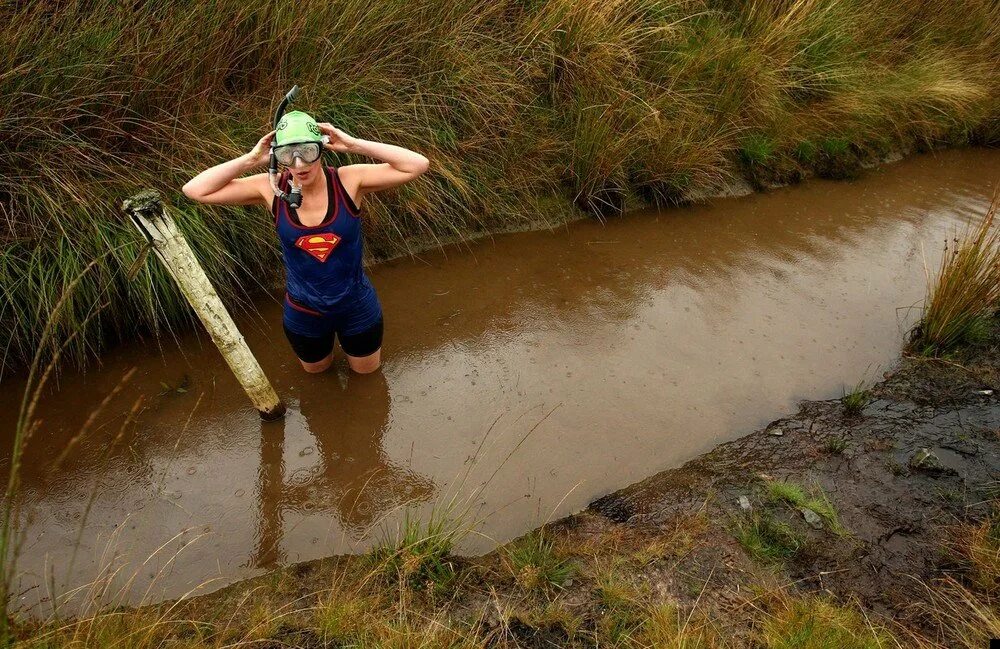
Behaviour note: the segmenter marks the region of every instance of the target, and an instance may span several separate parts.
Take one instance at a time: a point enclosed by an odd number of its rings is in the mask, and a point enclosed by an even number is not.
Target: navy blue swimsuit
[[[332,332],[342,336],[356,335],[370,328],[382,319],[382,311],[377,295],[362,267],[363,239],[359,211],[342,185],[335,167],[322,167],[328,192],[328,209],[323,221],[314,227],[301,225],[294,210],[275,196],[272,207],[277,232],[281,243],[286,274],[286,290],[283,318],[285,328],[295,334],[312,337],[329,336]],[[288,192],[289,176],[287,171],[281,175],[279,187]]]

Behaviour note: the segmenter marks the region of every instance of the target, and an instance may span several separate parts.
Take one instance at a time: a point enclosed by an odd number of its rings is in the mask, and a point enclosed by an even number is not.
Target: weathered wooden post
[[[278,419],[284,415],[285,407],[274,390],[196,258],[187,242],[169,214],[156,190],[145,190],[124,201],[122,207],[137,228],[151,244],[155,252],[179,286],[182,292],[199,317],[217,347],[263,419],[268,420]]]

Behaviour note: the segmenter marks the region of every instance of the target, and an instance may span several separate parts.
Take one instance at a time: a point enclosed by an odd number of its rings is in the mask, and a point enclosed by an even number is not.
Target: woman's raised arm
[[[429,160],[423,155],[399,146],[365,140],[352,137],[328,123],[320,123],[320,129],[331,138],[326,148],[331,151],[355,153],[385,161],[379,164],[354,164],[343,167],[344,174],[340,177],[346,188],[350,185],[359,198],[364,194],[401,185],[419,176],[429,168]]]
[[[263,173],[241,178],[242,175],[266,165],[268,158],[271,141],[274,135],[273,131],[260,139],[250,152],[239,157],[212,167],[200,173],[183,186],[182,191],[189,198],[201,203],[227,205],[241,205],[268,204],[267,195],[269,184],[267,175]]]

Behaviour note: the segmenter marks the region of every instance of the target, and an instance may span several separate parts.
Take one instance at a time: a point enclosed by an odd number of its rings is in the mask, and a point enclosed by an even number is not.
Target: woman
[[[352,371],[369,374],[379,368],[383,328],[382,310],[375,292],[362,267],[362,237],[360,215],[364,195],[403,184],[426,172],[429,164],[427,157],[401,147],[354,138],[328,123],[317,124],[308,114],[295,110],[283,116],[275,131],[263,136],[249,153],[201,172],[182,188],[186,196],[200,203],[234,205],[270,205],[281,244],[286,275],[283,326],[285,334],[306,372],[321,373],[332,365],[334,341],[338,337]],[[302,204],[297,210],[275,196],[266,173],[242,176],[267,164],[271,145],[283,168],[278,188],[287,193],[291,184],[301,188]],[[354,153],[385,161],[380,164],[356,164],[332,168],[322,165],[322,149]]]

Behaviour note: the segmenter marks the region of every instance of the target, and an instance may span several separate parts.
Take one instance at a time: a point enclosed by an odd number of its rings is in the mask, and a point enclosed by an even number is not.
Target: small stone
[[[768,434],[771,436],[780,437],[784,434],[782,430],[778,428],[768,430]]]
[[[994,390],[990,389],[983,389],[985,390],[980,390],[979,389],[978,394],[988,396],[990,396],[994,394]]]
[[[945,468],[941,463],[939,458],[929,448],[919,448],[911,457],[909,461],[909,466],[914,469],[935,473],[944,472]]]
[[[801,507],[800,510],[806,522],[815,529],[823,529],[823,522],[821,517],[817,513],[810,509],[805,507]]]
[[[313,447],[309,446],[300,451],[299,456],[302,457],[310,455],[314,453],[314,451]]]
[[[573,586],[574,582],[572,578],[565,580],[564,585],[565,587],[569,587]]]
[[[751,511],[752,507],[751,503],[746,495],[740,495],[738,499],[739,506],[743,511],[747,512]]]

